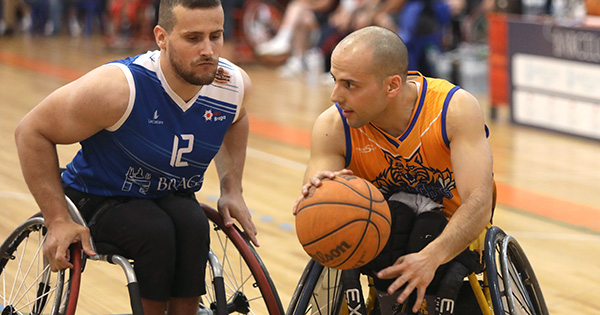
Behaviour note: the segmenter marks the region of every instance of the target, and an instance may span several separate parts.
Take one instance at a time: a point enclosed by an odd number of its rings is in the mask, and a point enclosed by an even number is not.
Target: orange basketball
[[[296,218],[296,230],[298,238],[304,249],[311,258],[325,266],[337,269],[353,269],[363,266],[377,256],[385,245],[389,237],[391,226],[391,215],[387,203],[378,189],[366,180],[355,176],[344,175],[337,177],[333,180],[325,179],[319,188],[312,187],[308,196],[299,203]]]

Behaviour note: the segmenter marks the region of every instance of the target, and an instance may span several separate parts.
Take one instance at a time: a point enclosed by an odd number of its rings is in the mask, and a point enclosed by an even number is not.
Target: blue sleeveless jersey
[[[105,196],[128,196],[144,198],[155,198],[171,194],[176,191],[196,192],[201,188],[205,171],[221,146],[225,133],[238,116],[244,93],[243,79],[239,68],[225,59],[220,59],[217,74],[212,84],[203,86],[197,95],[186,103],[169,87],[159,66],[160,51],[154,51],[110,63],[103,66],[119,66],[126,75],[130,88],[130,98],[128,107],[122,118],[114,125],[81,142],[81,148],[62,176],[68,186],[87,193]]]

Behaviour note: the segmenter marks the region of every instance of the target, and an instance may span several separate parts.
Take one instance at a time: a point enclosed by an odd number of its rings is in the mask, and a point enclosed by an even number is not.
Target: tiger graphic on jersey
[[[442,205],[444,198],[450,199],[453,197],[452,190],[456,187],[452,172],[447,168],[442,171],[423,165],[423,160],[418,150],[410,159],[405,159],[400,156],[396,156],[382,149],[384,155],[390,166],[376,176],[372,183],[378,187],[386,199],[395,193],[399,191],[423,195]]]

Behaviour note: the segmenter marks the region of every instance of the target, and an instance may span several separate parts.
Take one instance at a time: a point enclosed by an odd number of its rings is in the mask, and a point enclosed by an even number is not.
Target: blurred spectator
[[[409,60],[408,69],[420,71],[425,76],[434,76],[434,68],[433,61],[427,56],[432,56],[431,51],[439,52],[443,50],[443,39],[445,35],[451,27],[451,9],[449,4],[443,0],[388,0],[383,3],[381,10],[378,15],[386,14],[394,19],[397,24],[397,32],[404,42],[408,50]]]
[[[105,4],[107,0],[15,0],[3,0],[11,6],[10,2],[19,4],[23,18],[21,23],[24,31],[35,35],[40,34],[51,36],[60,34],[63,27],[66,25],[69,31],[72,36],[78,36],[82,34],[91,35],[94,26],[97,21],[100,26],[100,31],[103,32],[104,28],[104,19]],[[6,14],[14,10],[5,12]]]
[[[22,0],[2,0],[3,16],[3,29],[0,34],[7,36],[13,35],[18,29],[18,16],[22,16],[21,23],[21,29],[27,31],[31,26],[31,12],[29,6]]]
[[[338,5],[338,0],[292,0],[287,6],[284,15],[282,23],[277,33],[271,40],[257,46],[256,51],[257,55],[269,55],[274,56],[278,55],[291,54],[285,65],[280,68],[280,76],[293,76],[302,73],[305,69],[304,57],[306,52],[317,43],[320,35],[320,26],[327,23],[330,14]]]
[[[153,31],[153,25],[155,24],[158,5],[160,1],[152,0],[111,0],[107,8],[108,16],[108,30],[106,31],[105,40],[107,47],[115,49],[150,48],[155,46]]]
[[[331,58],[330,57],[333,50],[340,40],[352,31],[356,29],[357,25],[355,21],[364,19],[356,19],[354,14],[362,8],[370,7],[372,0],[340,0],[339,4],[329,17],[328,22],[321,27],[321,34],[319,42],[317,46],[321,49],[323,55],[324,65],[323,71],[328,73],[331,66],[330,62]],[[329,74],[323,76],[323,82],[333,82]]]
[[[95,24],[98,23],[100,34],[105,32],[106,13],[106,9],[108,4],[108,0],[79,0],[80,2],[79,6],[84,14],[83,33],[87,36],[91,35]],[[154,25],[151,21],[151,25]]]
[[[32,34],[38,34],[42,33],[44,29],[44,25],[48,18],[48,3],[44,0],[25,0],[25,1],[29,8],[31,24],[26,31]]]
[[[225,0],[221,2],[224,12],[225,19],[224,24],[224,32],[223,36],[224,38],[223,57],[233,62],[234,63],[238,64],[240,60],[236,57],[236,39],[238,26],[237,22],[238,16],[236,16],[237,12],[243,7],[245,0]]]

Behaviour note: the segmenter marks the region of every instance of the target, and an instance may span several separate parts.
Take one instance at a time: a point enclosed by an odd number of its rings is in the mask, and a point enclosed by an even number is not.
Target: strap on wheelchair
[[[360,271],[357,269],[352,269],[350,270],[343,270],[341,277],[342,289],[348,309],[348,315],[367,315],[366,308],[363,296],[362,289],[360,282]]]

